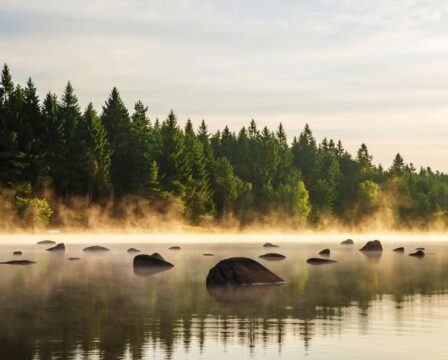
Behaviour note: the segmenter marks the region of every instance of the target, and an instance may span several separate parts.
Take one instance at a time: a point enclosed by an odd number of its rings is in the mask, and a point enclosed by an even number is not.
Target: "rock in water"
[[[280,246],[267,242],[269,243],[266,243],[262,246],[265,247],[276,248]]]
[[[206,257],[214,256],[214,254],[210,253],[204,253],[203,256],[208,256]]]
[[[316,258],[309,258],[308,260],[307,258],[307,263],[313,265],[320,265],[336,263],[338,261],[328,259]]]
[[[22,251],[14,251],[13,254],[15,256],[21,256],[22,255]]]
[[[367,252],[382,252],[383,250],[381,243],[379,240],[374,240],[372,241],[368,241],[360,250],[360,251]]]
[[[0,264],[13,265],[28,265],[35,264],[36,262],[28,260],[11,260],[13,261],[0,262]]]
[[[106,252],[111,250],[105,247],[99,246],[91,246],[83,249],[83,251],[88,252]]]
[[[417,251],[421,250],[419,251],[425,251],[425,248],[421,247],[416,248]]]
[[[282,260],[286,258],[287,257],[281,254],[275,253],[269,253],[259,256],[261,258],[265,260],[272,260],[270,261],[278,260]]]
[[[133,264],[134,267],[162,267],[169,268],[174,267],[174,265],[164,260],[159,254],[155,253],[152,255],[142,254],[134,257]]]
[[[425,252],[421,250],[419,250],[413,253],[409,254],[409,256],[416,257],[423,257],[425,256]]]
[[[393,251],[395,252],[402,253],[405,251],[404,247],[399,247],[397,249],[396,247]]]
[[[127,249],[127,252],[130,253],[135,253],[140,252],[140,250],[135,248],[131,248]]]
[[[69,257],[68,260],[71,261],[77,261],[81,259],[78,257]]]
[[[179,246],[173,246],[168,249],[170,250],[181,250],[181,247]]]
[[[65,247],[64,243],[60,243],[55,246],[45,250],[48,250],[46,251],[55,252],[60,252],[65,251]]]
[[[37,242],[37,245],[52,245],[56,244],[56,242],[51,240],[45,240]]]
[[[249,258],[241,257],[233,257],[221,261],[212,268],[209,272],[206,281],[207,286],[238,286],[245,285],[276,284],[283,283],[284,281],[261,264]]]
[[[330,255],[330,249],[324,249],[320,251],[319,254],[319,255],[327,257],[331,256]]]
[[[141,276],[153,275],[159,272],[165,271],[175,266],[174,265],[164,260],[159,254],[156,253],[152,255],[141,254],[134,257],[133,265],[134,273]]]
[[[159,259],[163,261],[165,261],[165,259],[158,253],[153,253],[151,256]]]
[[[352,239],[348,239],[343,241],[340,243],[343,245],[354,245],[354,241]]]

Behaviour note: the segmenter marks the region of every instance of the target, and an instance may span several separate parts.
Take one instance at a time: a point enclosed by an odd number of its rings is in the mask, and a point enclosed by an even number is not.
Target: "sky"
[[[253,118],[260,127],[276,128],[282,121],[290,139],[299,134],[307,122],[318,140],[325,138],[340,139],[348,150],[354,153],[362,142],[366,143],[376,162],[388,167],[397,152],[417,167],[428,166],[448,172],[448,41],[448,0],[228,0],[224,1],[208,0],[69,0],[0,0],[0,63],[8,63],[16,82],[24,83],[31,75],[42,97],[49,91],[61,94],[67,81],[71,81],[82,107],[91,101],[99,111],[113,86],[117,86],[130,111],[137,100],[141,100],[148,106],[151,119],[164,119],[172,108],[182,125],[190,117],[196,126],[204,118],[212,132],[226,125],[236,132]]]

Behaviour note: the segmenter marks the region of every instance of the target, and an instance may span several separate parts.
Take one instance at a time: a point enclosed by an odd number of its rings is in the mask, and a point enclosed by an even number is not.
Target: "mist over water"
[[[234,357],[261,359],[360,359],[420,359],[425,356],[435,359],[445,359],[448,346],[445,339],[448,326],[448,244],[444,236],[399,235],[377,236],[383,243],[384,251],[381,257],[368,257],[357,250],[373,235],[354,236],[355,247],[338,245],[346,235],[335,235],[189,234],[61,234],[47,235],[3,235],[0,250],[0,261],[18,259],[11,254],[15,250],[23,250],[22,259],[35,260],[37,264],[24,267],[0,265],[0,359],[7,359],[226,359]],[[210,268],[220,260],[232,256],[245,256],[255,259],[285,280],[285,285],[271,287],[261,286],[238,289],[211,290],[206,288],[205,279]],[[150,276],[141,276],[133,272],[132,261],[134,256],[125,251],[130,247],[139,248],[144,253],[158,252],[176,267]],[[336,265],[310,266],[305,261],[327,247],[332,250],[331,258],[339,261]],[[66,254],[53,254],[34,244],[44,238],[66,243]],[[282,261],[265,261],[257,257],[272,250],[260,246],[267,241],[281,245],[275,251],[288,257]],[[82,250],[87,244],[108,246],[112,251],[102,254],[86,254]],[[407,256],[417,247],[426,247],[427,255],[422,260]],[[405,246],[405,255],[392,252],[396,246]],[[182,245],[180,252],[167,250],[174,244]],[[70,262],[68,257],[80,257],[80,261]],[[211,258],[202,253],[214,253]]]

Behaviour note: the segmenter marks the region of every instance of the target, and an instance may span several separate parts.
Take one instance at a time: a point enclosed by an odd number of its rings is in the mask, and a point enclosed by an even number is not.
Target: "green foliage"
[[[351,225],[384,209],[391,211],[399,226],[428,226],[433,223],[448,225],[448,176],[428,168],[417,170],[397,153],[389,170],[375,165],[366,145],[362,144],[354,157],[346,151],[340,141],[325,138],[318,144],[308,124],[289,144],[283,124],[273,131],[265,127],[260,129],[254,120],[234,133],[227,125],[213,134],[209,134],[206,122],[202,120],[196,133],[192,121],[188,119],[183,130],[179,125],[173,110],[164,122],[150,121],[147,106],[138,100],[130,116],[117,88],[113,88],[99,117],[91,103],[82,114],[73,87],[68,83],[59,102],[56,95],[48,93],[41,103],[34,84],[30,78],[24,88],[14,84],[8,66],[3,66],[0,85],[0,189],[17,195],[15,200],[7,200],[13,207],[15,203],[21,216],[31,223],[45,224],[52,215],[44,199],[51,189],[55,193],[48,197],[50,202],[62,200],[68,205],[75,196],[102,205],[113,199],[115,204],[133,199],[154,205],[163,213],[163,207],[175,206],[192,223],[199,224],[208,219],[222,219],[234,215],[243,225],[276,214],[298,226],[319,225],[326,216]]]
[[[24,198],[16,195],[16,207],[19,214],[26,225],[32,227],[38,227],[48,225],[53,212],[48,203],[46,199],[40,199],[36,197],[32,198]]]

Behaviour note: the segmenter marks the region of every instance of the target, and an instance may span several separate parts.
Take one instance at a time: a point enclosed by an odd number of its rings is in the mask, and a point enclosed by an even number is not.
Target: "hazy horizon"
[[[61,95],[66,82],[70,79],[83,108],[91,100],[99,110],[113,86],[117,86],[130,111],[137,100],[141,99],[149,108],[151,119],[164,119],[172,108],[182,124],[189,118],[197,125],[204,118],[213,132],[227,124],[234,132],[254,118],[260,126],[276,127],[282,121],[290,140],[309,123],[317,139],[328,138],[340,139],[352,154],[363,141],[367,144],[375,162],[388,167],[397,152],[417,167],[428,166],[444,171],[448,171],[447,132],[442,126],[446,124],[448,66],[445,59],[448,54],[447,26],[448,4],[441,1],[403,0],[391,1],[337,0],[286,2],[265,1],[225,2],[212,1],[205,4],[195,0],[173,1],[168,4],[161,1],[90,1],[78,0],[67,3],[48,0],[29,1],[0,1],[0,62],[9,64],[15,82],[23,84],[31,75],[42,97],[48,90]]]

